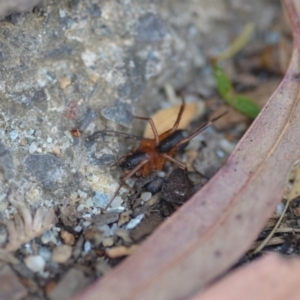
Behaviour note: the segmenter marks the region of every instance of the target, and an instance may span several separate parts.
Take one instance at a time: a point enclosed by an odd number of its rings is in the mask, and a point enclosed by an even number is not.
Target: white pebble
[[[59,10],[59,14],[60,18],[64,18],[66,16],[66,12],[64,10],[60,9]]]
[[[79,212],[84,210],[85,206],[82,204],[80,204],[77,208],[78,213]]]
[[[51,252],[48,248],[44,247],[41,247],[39,250],[39,255],[47,262],[51,260],[52,253]]]
[[[222,149],[223,150],[228,154],[229,154],[234,150],[235,146],[234,144],[230,142],[226,139],[221,139],[221,142],[220,140],[219,144]]]
[[[107,209],[108,212],[121,213],[125,210],[125,207],[121,206],[118,207],[110,208]]]
[[[65,136],[67,136],[71,141],[72,137],[72,134],[70,133],[71,132],[67,130],[64,132]]]
[[[9,135],[11,140],[14,141],[19,135],[17,130],[12,130]]]
[[[29,147],[29,153],[32,154],[35,152],[36,152],[37,148],[37,144],[34,142],[33,141]]]
[[[25,265],[26,263],[27,268],[34,272],[38,272],[43,270],[45,266],[45,261],[41,256],[37,255],[31,255],[33,256],[29,256],[24,259]]]
[[[77,192],[79,196],[80,197],[85,199],[86,197],[87,199],[87,193],[83,192],[85,191],[78,190]]]
[[[99,226],[98,229],[103,232],[103,236],[110,236],[110,228],[106,223],[105,225]]]
[[[82,214],[82,218],[86,219],[90,219],[91,218],[91,214],[89,213],[87,213],[83,215]]]
[[[152,195],[153,194],[149,192],[145,192],[141,194],[141,199],[145,202],[146,202],[151,199]]]
[[[113,200],[110,205],[111,208],[115,208],[120,207],[123,202],[123,200],[120,196],[116,196]]]
[[[87,221],[85,221],[85,223],[84,221],[82,225],[85,227],[87,227],[91,225],[91,222]]]
[[[219,149],[216,151],[217,156],[220,158],[224,158],[225,156],[225,155],[224,151],[223,151]]]
[[[84,244],[83,248],[85,253],[87,253],[91,251],[91,245],[90,241],[86,241]]]
[[[55,244],[59,243],[58,242],[52,230],[49,230],[47,231],[42,235],[41,239],[43,244],[47,244],[51,242]]]
[[[47,139],[47,143],[51,144],[53,140],[51,137],[48,137]]]
[[[277,205],[276,210],[276,214],[279,216],[283,213],[285,205],[281,202]]]
[[[83,227],[79,225],[75,227],[74,230],[74,231],[79,232],[81,232],[83,228],[81,228]]]
[[[138,215],[134,218],[129,221],[126,226],[126,229],[129,230],[135,228],[141,221],[144,217],[144,214],[140,214]]]
[[[106,208],[109,203],[110,199],[109,199],[108,195],[98,191],[97,192],[96,190],[95,195],[93,198],[94,205],[97,207],[104,208]]]

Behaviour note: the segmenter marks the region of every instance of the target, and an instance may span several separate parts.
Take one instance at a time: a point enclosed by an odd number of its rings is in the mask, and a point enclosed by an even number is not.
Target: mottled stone
[[[119,214],[117,213],[104,213],[106,214],[101,214],[97,215],[92,218],[93,223],[98,226],[102,226],[108,224],[114,223],[114,222],[118,221],[119,217]]]
[[[44,188],[51,190],[55,188],[58,181],[62,180],[63,174],[63,161],[55,156],[48,154],[44,155],[32,155],[28,156],[25,160],[25,164],[30,173],[36,177],[36,179],[42,183]]]
[[[131,113],[131,108],[128,104],[120,102],[118,102],[115,106],[109,107],[106,108],[101,111],[101,113],[106,119],[111,120],[122,125],[126,126],[130,125],[133,119],[133,115]]]
[[[13,178],[15,173],[14,163],[13,161],[13,157],[11,153],[4,145],[0,143],[0,172],[2,173],[5,180],[9,180]]]
[[[161,195],[162,199],[163,199],[168,202],[175,204],[183,204],[191,195],[193,186],[187,175],[186,171],[179,168],[178,168],[171,172],[171,173],[167,179],[162,186]]]

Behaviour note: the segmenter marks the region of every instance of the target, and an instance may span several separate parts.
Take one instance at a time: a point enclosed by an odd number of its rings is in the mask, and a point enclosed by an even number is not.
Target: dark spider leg
[[[169,155],[164,153],[163,156],[163,157],[172,162],[182,169],[186,172],[187,172],[187,168],[185,164],[177,160]]]
[[[106,211],[107,209],[115,198],[119,192],[121,188],[127,180],[128,179],[131,177],[145,165],[149,160],[148,159],[139,163],[136,167],[123,177],[118,188],[109,202],[105,208]]]
[[[157,146],[159,143],[159,136],[157,130],[153,121],[152,118],[144,117],[135,116],[133,117],[141,120],[143,120],[148,121],[152,129],[154,136],[156,144]]]
[[[175,151],[182,145],[188,142],[196,136],[201,132],[203,131],[217,120],[219,119],[228,113],[227,111],[212,119],[202,126],[189,136],[186,138],[177,143],[174,147]]]
[[[119,136],[130,139],[137,140],[141,140],[145,139],[141,136],[137,136],[129,134],[122,132],[115,131],[111,130],[105,130],[101,131],[98,131],[94,133],[88,137],[86,139],[87,142],[89,142],[105,135],[118,136]]]
[[[185,104],[184,100],[181,101],[183,102],[180,108],[179,112],[177,116],[177,118],[174,124],[172,129],[170,130],[170,134],[176,131],[179,125],[185,106]]]

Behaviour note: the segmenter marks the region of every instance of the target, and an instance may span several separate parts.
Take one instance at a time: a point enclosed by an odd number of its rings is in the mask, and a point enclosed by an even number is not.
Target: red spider
[[[228,112],[224,113],[207,122],[190,135],[185,130],[177,129],[179,125],[185,106],[184,101],[181,106],[175,122],[172,128],[159,135],[152,118],[134,116],[136,117],[134,118],[148,121],[152,129],[154,135],[154,139],[145,139],[113,131],[98,131],[86,139],[89,141],[105,134],[117,134],[136,139],[141,139],[138,147],[131,150],[119,160],[119,165],[124,171],[121,182],[119,186],[106,208],[108,207],[119,192],[125,181],[135,175],[145,177],[152,171],[160,171],[168,160],[169,161],[174,163],[186,172],[187,168],[185,164],[175,159],[174,156],[180,147],[188,142],[218,119]]]

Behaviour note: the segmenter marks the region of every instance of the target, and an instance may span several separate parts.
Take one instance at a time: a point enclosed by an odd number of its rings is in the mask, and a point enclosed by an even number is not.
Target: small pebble
[[[60,156],[61,154],[60,147],[58,146],[56,146],[52,148],[52,153],[57,156]]]
[[[29,147],[29,153],[32,154],[35,152],[36,152],[37,148],[37,144],[34,142],[33,141]]]
[[[130,239],[129,231],[121,228],[118,228],[115,233],[117,237],[119,237],[123,240],[125,244],[131,244],[132,242],[131,237]]]
[[[64,133],[71,141],[73,139],[71,134],[70,131],[66,130]]]
[[[59,14],[60,18],[64,18],[66,15],[65,11],[61,9],[59,9]]]
[[[61,237],[65,244],[70,245],[71,245],[71,246],[75,244],[75,236],[67,231],[66,230],[62,230],[60,236],[61,234]]]
[[[84,210],[85,206],[82,204],[80,204],[77,208],[78,213],[79,212]]]
[[[81,232],[83,228],[81,227],[83,226],[77,225],[74,229],[74,231],[79,233],[80,232]]]
[[[285,205],[281,202],[277,205],[276,210],[276,214],[279,216],[283,213]]]
[[[125,209],[125,207],[121,206],[118,207],[110,208],[107,209],[108,212],[113,213],[119,213],[119,214],[123,212]]]
[[[82,198],[86,199],[87,197],[87,193],[84,192],[80,190],[77,191],[79,192],[77,192],[80,198]]]
[[[102,209],[106,208],[109,203],[110,199],[109,199],[108,195],[98,191],[96,193],[95,191],[95,196],[93,197],[94,205],[97,207],[104,208]]]
[[[87,253],[91,251],[91,245],[90,241],[86,241],[84,244],[83,248],[85,253]]]
[[[24,252],[28,254],[33,254],[33,250],[30,243],[25,243],[24,246]]]
[[[72,247],[68,245],[61,245],[63,246],[59,246],[55,248],[54,249],[52,255],[52,260],[53,262],[62,263],[66,262],[71,256],[72,254]]]
[[[134,218],[130,220],[128,224],[126,225],[126,229],[129,230],[135,228],[141,221],[144,217],[144,214],[140,214],[138,215]]]
[[[121,213],[121,214],[118,221],[118,226],[120,227],[125,224],[129,222],[130,218],[130,212],[126,211],[127,212]]]
[[[223,151],[219,149],[216,151],[217,156],[220,158],[224,158],[225,156],[225,155],[224,151]]]
[[[152,195],[153,194],[149,192],[145,192],[141,194],[141,199],[145,202],[146,202],[151,199]]]
[[[234,150],[235,146],[234,144],[229,142],[227,139],[221,139],[221,142],[220,140],[219,144],[222,149],[223,150],[228,154],[229,154]]]
[[[115,208],[120,207],[123,202],[123,200],[120,196],[116,196],[113,200],[111,204],[110,205],[111,208]]]
[[[49,244],[47,243],[51,242],[55,244],[57,244],[57,239],[53,232],[51,231],[53,230],[49,230],[47,231],[42,235],[41,239],[43,244]]]
[[[89,213],[87,213],[83,215],[82,218],[87,219],[85,220],[90,220],[91,218],[91,214]]]
[[[110,247],[114,245],[114,239],[111,237],[104,237],[102,241],[102,245],[105,247]]]
[[[58,81],[61,89],[64,89],[71,85],[71,80],[67,77],[62,77],[64,78],[60,78]]]
[[[91,222],[89,221],[85,221],[85,223],[84,221],[82,225],[85,227],[87,227],[91,225]]]
[[[47,139],[47,143],[51,144],[53,140],[51,137],[48,137]]]
[[[113,223],[110,228],[110,236],[114,236],[116,231],[118,228],[118,227],[117,223]]]
[[[105,236],[109,236],[110,234],[111,229],[110,228],[106,223],[105,225],[99,226],[98,228],[102,233],[103,231],[103,235]]]
[[[14,141],[19,135],[18,131],[16,130],[12,130],[9,134],[11,140]]]
[[[33,255],[26,257],[24,260],[25,264],[27,267],[29,269],[34,272],[38,272],[43,270],[45,266],[45,261],[41,256],[37,255]]]
[[[49,249],[45,247],[41,247],[39,250],[39,255],[47,262],[49,262],[51,259],[52,254],[50,250]]]

